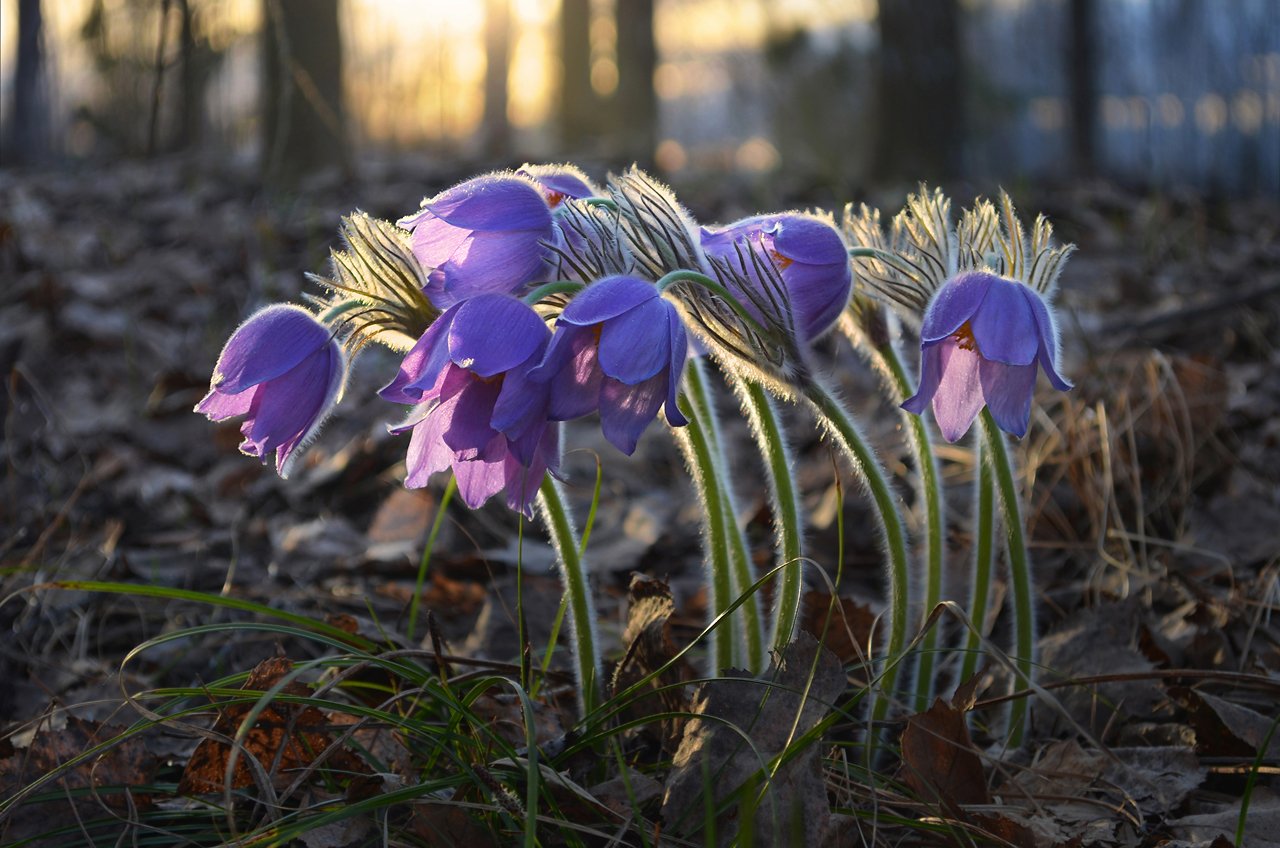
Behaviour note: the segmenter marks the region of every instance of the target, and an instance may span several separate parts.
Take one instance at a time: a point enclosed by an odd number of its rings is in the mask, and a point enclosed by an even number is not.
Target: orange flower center
[[[567,197],[564,193],[556,191],[548,191],[547,197],[547,201],[550,207],[554,209],[560,205]]]
[[[779,271],[785,270],[793,263],[792,259],[781,254],[776,250],[770,249],[769,253]]]
[[[974,337],[970,322],[966,321],[953,335],[959,349],[969,351],[975,350],[976,346],[976,341]]]

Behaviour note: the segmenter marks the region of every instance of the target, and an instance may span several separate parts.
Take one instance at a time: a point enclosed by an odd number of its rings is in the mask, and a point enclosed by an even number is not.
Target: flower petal
[[[1051,384],[1060,391],[1068,391],[1074,386],[1057,372],[1058,336],[1054,320],[1045,303],[1037,293],[1029,287],[1023,287],[1022,292],[1030,307],[1036,322],[1039,338],[1037,358]]]
[[[769,228],[773,239],[773,249],[784,258],[797,262],[813,265],[824,265],[833,268],[844,267],[848,269],[849,259],[846,247],[837,230],[828,221],[803,214],[778,216],[775,225]]]
[[[424,208],[435,216],[456,227],[478,231],[499,231],[532,230],[549,235],[551,222],[550,210],[539,188],[528,178],[507,174],[491,174],[473,178],[443,192],[425,203]]]
[[[549,227],[545,234],[537,231],[479,232],[472,235],[444,262],[429,275],[433,303],[439,308],[485,293],[511,294],[517,291],[530,282],[544,276],[549,267],[544,242],[553,236]]]
[[[604,374],[629,385],[636,385],[665,369],[671,357],[670,334],[667,317],[670,306],[660,298],[655,298],[601,324],[599,348],[599,362]]]
[[[525,434],[535,431],[540,434],[539,426],[547,421],[548,397],[548,387],[545,383],[533,381],[529,376],[531,368],[517,368],[507,373],[493,408],[490,425],[514,440],[519,439]],[[527,461],[527,455],[521,459]]]
[[[689,350],[689,342],[687,333],[676,309],[668,304],[668,313],[667,317],[672,355],[669,362],[667,374],[666,398],[664,402],[665,417],[671,426],[684,426],[688,424],[688,420],[680,411],[677,404],[677,397]]]
[[[984,359],[1012,365],[1027,365],[1036,358],[1039,340],[1036,323],[1028,303],[1019,290],[1027,287],[1022,284],[998,278],[991,281],[986,297],[970,320],[973,336]]]
[[[329,355],[322,354],[305,360],[288,373],[261,385],[254,395],[248,415],[242,429],[245,439],[240,448],[247,453],[265,460],[271,450],[277,450],[277,469],[281,468],[291,452],[313,428],[327,409],[332,378],[332,365]]]
[[[475,232],[469,229],[455,226],[435,216],[427,210],[412,219],[410,243],[413,255],[425,268],[432,269],[441,266],[463,247]]]
[[[931,403],[938,388],[941,377],[941,364],[939,342],[923,346],[921,357],[921,374],[920,383],[915,394],[902,403],[901,407],[907,411],[917,415],[922,414]]]
[[[448,343],[450,356],[453,362],[486,378],[512,369],[541,354],[551,335],[543,321],[532,308],[517,299],[503,295],[490,294],[473,297],[463,303],[449,330]]]
[[[643,432],[653,420],[666,395],[666,374],[660,374],[634,386],[629,386],[606,376],[602,384],[600,400],[600,413],[603,433],[607,440],[628,456],[632,455]]]
[[[500,390],[500,385],[480,380],[471,375],[469,384],[458,393],[457,400],[449,425],[443,432],[444,441],[460,460],[475,460],[498,433],[490,424],[494,406]]]
[[[498,436],[504,452],[495,460],[454,461],[453,466],[459,494],[466,505],[472,509],[478,509],[491,497],[503,489],[506,483],[505,464],[505,438]],[[491,453],[486,450],[485,455]]]
[[[985,360],[980,364],[980,379],[984,398],[998,426],[1003,430],[1020,438],[1025,434],[1029,424],[1029,415],[1037,370],[1035,364],[1013,365]]]
[[[404,357],[395,378],[379,391],[379,396],[392,403],[417,404],[436,386],[442,370],[449,361],[448,356],[447,334],[461,305],[457,304],[447,309],[435,320]]]
[[[999,279],[995,275],[984,272],[970,272],[951,279],[939,288],[927,308],[923,319],[920,336],[922,343],[931,343],[939,341],[955,333],[965,322],[970,320],[981,305],[993,281]]]
[[[937,345],[940,373],[940,380],[932,401],[935,418],[943,437],[950,442],[955,442],[967,432],[985,402],[980,379],[980,369],[981,357],[977,351],[960,347],[953,339],[946,339]]]
[[[305,309],[289,304],[276,304],[261,309],[248,318],[229,338],[218,359],[210,386],[229,394],[237,394],[251,387],[283,375],[326,346],[331,338],[331,332]]]
[[[259,387],[254,387],[232,395],[220,389],[213,389],[194,407],[194,411],[206,415],[211,421],[220,421],[248,413],[254,395]]]
[[[596,196],[599,192],[596,188],[581,170],[571,165],[531,165],[526,163],[515,173],[531,178],[548,192],[558,194],[561,198],[580,199]]]
[[[453,453],[444,442],[443,433],[451,421],[456,400],[452,400],[434,407],[413,429],[406,457],[407,473],[405,483],[406,488],[420,488],[426,486],[431,475],[449,468],[454,458]]]
[[[795,261],[781,272],[787,288],[791,308],[797,327],[805,341],[813,341],[833,325],[847,306],[852,286],[852,272],[847,261],[838,265],[817,265]]]
[[[559,321],[580,326],[589,326],[614,318],[660,295],[653,283],[627,276],[617,275],[604,278],[587,286],[574,297],[560,317]]]
[[[598,362],[598,348],[596,335],[593,329],[558,325],[556,335],[551,344],[559,348],[554,361],[549,356],[537,370],[539,379],[548,379],[549,404],[548,415],[551,420],[559,421],[570,420],[587,414],[598,408],[601,383],[603,373]]]

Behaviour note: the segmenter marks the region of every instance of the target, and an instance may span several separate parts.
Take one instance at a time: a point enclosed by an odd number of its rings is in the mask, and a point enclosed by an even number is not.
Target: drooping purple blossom
[[[1043,369],[1052,386],[1066,392],[1072,385],[1058,373],[1056,363],[1058,341],[1054,322],[1042,297],[1030,286],[986,272],[976,271],[961,274],[940,287],[925,312],[921,329],[922,361],[920,386],[916,394],[903,403],[903,408],[919,415],[930,404],[943,436],[953,443],[965,434],[984,405],[988,407],[999,428],[1021,438],[1026,433],[1038,366]]]
[[[345,356],[330,330],[303,308],[278,303],[256,312],[233,333],[224,347],[215,366],[208,393],[194,408],[215,422],[243,415],[241,451],[266,462],[274,450],[279,476],[287,477],[299,448],[311,439],[342,394],[346,370]]]
[[[730,290],[757,320],[765,321],[764,311],[789,308],[796,328],[805,343],[812,341],[832,326],[847,304],[852,284],[847,248],[838,231],[830,221],[814,215],[799,212],[750,217],[720,228],[701,230],[701,246],[708,256],[727,263],[739,273],[727,280]],[[775,303],[776,295],[766,283],[759,269],[744,251],[746,247],[758,251],[773,262],[785,288],[786,304]],[[744,284],[750,285],[751,291],[744,290]]]
[[[419,212],[398,220],[397,225],[410,230],[413,254],[429,271],[425,290],[436,307],[443,309],[469,297],[483,293],[513,293],[544,276],[548,268],[546,243],[553,238],[552,215],[543,188],[531,178],[510,173],[498,173],[472,178],[425,201]]]
[[[384,399],[397,403],[417,405],[413,414],[393,432],[413,430],[407,456],[407,488],[425,487],[431,474],[452,468],[464,503],[474,509],[505,488],[509,506],[528,515],[545,472],[559,470],[559,425],[548,424],[548,397],[545,385],[529,380],[529,371],[541,361],[552,333],[531,307],[512,297],[499,294],[480,294],[448,308],[406,355],[394,380],[379,392]]]
[[[652,283],[628,276],[611,276],[593,283],[576,295],[557,320],[556,332],[540,366],[531,375],[534,380],[546,383],[550,391],[549,417],[556,421],[569,420],[599,409],[604,437],[626,454],[633,455],[640,436],[662,407],[671,426],[688,424],[675,402],[688,350],[687,334],[674,306],[663,299]]]

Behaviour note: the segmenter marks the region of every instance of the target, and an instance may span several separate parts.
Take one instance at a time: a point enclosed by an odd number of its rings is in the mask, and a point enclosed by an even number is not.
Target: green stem
[[[1014,628],[1014,663],[1023,680],[1014,682],[1014,686],[1032,681],[1034,666],[1034,639],[1035,627],[1030,564],[1025,542],[1019,498],[1005,438],[988,410],[984,407],[980,417],[985,445],[989,452],[1006,532],[1006,542],[1015,617]],[[1021,746],[1029,709],[1028,699],[1017,699],[1011,703],[1009,743],[1014,747]]]
[[[711,471],[717,478],[720,517],[729,551],[731,591],[733,597],[744,595],[755,582],[751,558],[745,537],[737,522],[737,510],[730,477],[727,472],[729,465],[722,440],[719,435],[718,419],[709,392],[706,370],[702,358],[694,358],[686,371],[685,390],[696,409],[698,426],[705,432],[712,457]],[[735,634],[745,638],[745,654],[748,668],[755,674],[764,671],[764,634],[761,605],[757,595],[744,602],[735,616]]]
[[[837,441],[857,474],[864,480],[870,492],[880,523],[887,550],[887,580],[889,588],[889,640],[884,656],[883,689],[887,697],[877,698],[873,714],[875,719],[884,718],[893,695],[902,652],[905,648],[907,631],[910,571],[903,525],[897,502],[882,468],[870,447],[866,443],[849,414],[827,387],[817,380],[804,387],[804,396],[819,419]]]
[[[919,486],[923,499],[926,529],[925,595],[922,615],[927,618],[942,598],[944,562],[944,510],[939,471],[929,432],[923,417],[905,411],[901,414],[907,424],[908,438],[919,474]],[[931,702],[933,692],[935,659],[939,634],[937,625],[926,633],[920,647],[917,671],[916,697],[918,711],[926,710]],[[912,394],[912,387],[895,345],[890,341],[877,347],[877,353],[893,383],[895,403],[899,404]]]
[[[535,306],[546,297],[556,294],[576,294],[585,287],[583,283],[574,281],[561,280],[546,283],[536,288],[528,294],[524,296],[523,301],[530,306]]]
[[[732,383],[760,449],[768,477],[768,487],[778,546],[779,565],[783,566],[781,582],[777,595],[776,608],[770,642],[778,652],[794,638],[798,623],[803,592],[803,518],[793,475],[791,451],[774,402],[762,385],[752,381],[734,379]]]
[[[658,280],[655,285],[660,293],[676,283],[691,283],[707,289],[723,299],[753,331],[763,336],[769,335],[762,325],[749,313],[739,300],[720,283],[704,274],[695,271],[680,269],[668,273]]]
[[[572,645],[580,689],[580,707],[585,718],[600,704],[602,678],[594,631],[595,616],[585,564],[580,556],[578,543],[559,482],[547,474],[541,483],[537,502],[542,518],[550,533],[551,541],[559,560],[571,617]]]
[[[696,406],[685,392],[679,397],[681,411],[690,422],[687,426],[670,428],[685,459],[702,509],[706,538],[705,564],[710,592],[709,619],[713,621],[726,612],[732,600],[731,568],[728,541],[720,505],[719,478],[715,471],[713,452],[706,433],[700,425]],[[711,672],[714,676],[724,669],[738,666],[737,639],[722,632],[722,628],[717,628],[710,633]]]
[[[985,632],[994,554],[994,533],[995,529],[994,486],[989,459],[989,450],[983,448],[981,440],[978,444],[978,459],[976,473],[975,552],[974,577],[969,609],[970,621],[973,629],[968,634],[965,653],[958,682],[963,683],[975,673],[980,654],[982,636]]]

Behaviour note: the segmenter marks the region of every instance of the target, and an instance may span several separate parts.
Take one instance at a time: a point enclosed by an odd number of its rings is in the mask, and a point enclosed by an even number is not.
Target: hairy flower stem
[[[988,410],[984,408],[980,416],[984,439],[993,473],[1006,533],[1006,541],[1014,610],[1014,664],[1022,680],[1013,682],[1015,686],[1030,682],[1034,675],[1034,643],[1035,625],[1030,562],[1026,548],[1020,504],[1006,440]],[[1013,747],[1021,746],[1029,710],[1029,701],[1024,698],[1011,702],[1009,728],[1009,744]]]
[[[894,693],[896,678],[906,644],[909,598],[910,571],[902,519],[897,503],[884,472],[872,449],[867,445],[849,413],[827,387],[815,380],[804,387],[804,396],[820,421],[837,441],[856,473],[866,484],[879,517],[887,554],[887,581],[889,588],[889,640],[885,650],[881,687],[885,697],[876,698],[872,717],[879,720],[885,716]]]
[[[717,478],[720,517],[728,547],[730,565],[731,597],[726,599],[726,606],[736,597],[745,594],[755,582],[751,558],[744,534],[737,524],[737,510],[730,477],[727,470],[729,465],[719,430],[718,419],[710,396],[705,366],[701,358],[695,358],[688,367],[685,380],[685,390],[696,409],[697,419],[691,426],[698,426],[706,435],[712,458],[711,471]],[[753,596],[741,605],[735,616],[735,636],[744,640],[745,655],[748,668],[754,673],[763,672],[765,656],[761,605],[758,596]]]
[[[781,584],[776,595],[776,611],[773,619],[770,640],[774,650],[781,651],[794,637],[798,624],[803,591],[803,520],[792,467],[792,455],[773,399],[760,383],[735,377],[731,382],[760,449],[767,475],[771,510],[773,514],[778,552],[778,564],[783,566]]]
[[[969,633],[958,683],[966,681],[975,673],[980,655],[982,634],[985,632],[994,556],[995,509],[994,504],[994,486],[988,451],[979,440],[977,448],[978,459],[976,473],[976,503],[974,535],[975,557],[972,591],[969,607],[970,621],[973,629]]]
[[[944,526],[944,508],[939,469],[928,428],[921,416],[900,410],[908,437],[908,442],[918,473],[918,487],[924,510],[926,543],[924,593],[922,616],[926,619],[942,598],[945,547]],[[881,317],[875,326],[884,328],[884,332],[865,332],[851,311],[847,309],[839,325],[856,350],[860,351],[881,375],[886,392],[893,403],[898,406],[913,393],[912,384],[897,347]],[[931,702],[934,686],[934,672],[939,634],[936,625],[926,633],[921,643],[918,659],[915,693],[917,711],[925,711]]]
[[[602,677],[594,630],[595,614],[586,567],[579,554],[579,544],[559,482],[547,474],[540,485],[537,503],[540,514],[549,531],[552,544],[558,556],[570,613],[573,650],[579,684],[579,706],[585,718],[600,704]]]

